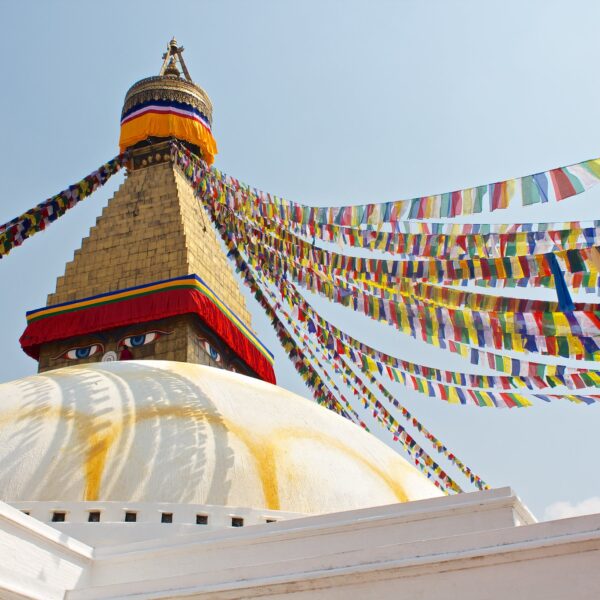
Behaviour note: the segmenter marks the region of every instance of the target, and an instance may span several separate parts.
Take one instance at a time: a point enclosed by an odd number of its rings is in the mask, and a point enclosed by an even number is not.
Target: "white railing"
[[[219,528],[264,524],[304,516],[303,514],[261,509],[207,505],[168,503],[151,503],[107,501],[101,502],[22,501],[9,504],[43,523],[61,522],[70,523],[125,523],[132,525],[139,524],[180,524],[204,526],[212,529]]]

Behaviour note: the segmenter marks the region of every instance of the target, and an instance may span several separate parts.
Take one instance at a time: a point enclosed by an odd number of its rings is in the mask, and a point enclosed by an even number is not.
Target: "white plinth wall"
[[[132,536],[144,538],[143,529],[153,535],[138,542],[124,541],[113,522],[85,523],[80,522],[44,523],[7,504],[0,504],[0,598],[20,598],[85,600],[114,598],[149,599],[234,599],[243,598],[336,599],[429,598],[462,599],[598,599],[600,586],[600,514],[538,524],[509,488],[300,518],[285,514],[276,522],[237,527],[205,528],[144,521],[122,524]],[[99,540],[103,530],[116,543],[89,545],[75,538],[82,527],[95,528]],[[71,507],[71,513],[84,514],[85,507]],[[118,511],[116,506],[104,507],[104,512]],[[31,511],[44,508],[40,505],[28,507]],[[219,506],[221,517],[229,512]],[[162,507],[144,507],[151,512]]]

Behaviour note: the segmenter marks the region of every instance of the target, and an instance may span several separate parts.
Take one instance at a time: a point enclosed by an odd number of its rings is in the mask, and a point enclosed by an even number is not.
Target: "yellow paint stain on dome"
[[[409,498],[402,483],[391,476],[382,469],[372,462],[368,460],[354,449],[342,443],[337,439],[322,433],[304,428],[299,428],[287,427],[275,431],[271,437],[278,439],[277,446],[282,445],[286,440],[295,439],[307,439],[315,441],[336,449],[350,457],[371,472],[377,476],[387,485],[397,498],[399,502],[408,502]]]
[[[280,510],[280,506],[279,488],[277,476],[276,461],[276,448],[274,444],[264,438],[252,433],[241,427],[229,424],[229,431],[238,437],[246,446],[254,458],[259,475],[266,507],[271,510]]]
[[[281,504],[277,473],[278,455],[281,455],[287,441],[297,439],[312,440],[333,448],[346,455],[382,480],[394,494],[399,502],[407,502],[409,498],[402,483],[351,447],[324,433],[300,427],[275,428],[262,434],[227,419],[216,412],[206,408],[181,405],[153,405],[138,408],[134,411],[123,413],[118,421],[111,420],[109,415],[86,414],[69,407],[36,407],[35,411],[19,412],[10,416],[6,413],[2,414],[0,422],[47,419],[55,419],[73,422],[75,432],[85,450],[83,454],[84,500],[91,501],[100,499],[102,482],[109,453],[125,427],[133,427],[138,423],[155,418],[172,418],[206,423],[222,428],[236,437],[245,445],[254,462],[262,488],[266,508],[279,511]],[[285,468],[285,462],[280,460],[280,468]]]
[[[83,497],[84,501],[94,501],[100,499],[101,484],[106,464],[108,453],[115,439],[120,432],[119,424],[108,420],[105,415],[86,414],[68,407],[48,407],[44,412],[44,417],[68,422],[73,421],[74,432],[85,451],[83,455],[83,466],[84,486]]]
[[[92,433],[88,438],[87,443],[87,452],[84,466],[85,482],[84,499],[87,501],[94,501],[99,499],[101,483],[105,468],[108,452],[113,443],[115,437],[111,430],[111,434],[96,434]]]
[[[79,443],[86,450],[83,454],[83,474],[85,483],[84,488],[83,499],[87,501],[99,500],[100,495],[101,483],[105,468],[108,453],[114,441],[121,429],[120,424],[107,420],[106,415],[101,416],[83,413],[70,407],[54,406],[36,406],[33,410],[9,412],[2,413],[0,420],[0,428],[11,422],[36,421],[42,419],[46,421],[53,420],[61,422],[72,422],[73,432]]]
[[[213,411],[197,408],[192,408],[184,406],[152,406],[138,410],[134,416],[135,422],[140,422],[151,418],[166,417],[206,422],[214,426],[219,426],[238,438],[246,447],[253,459],[260,479],[266,508],[273,510],[279,510],[280,506],[279,491],[277,480],[277,474],[275,462],[275,450],[272,444],[263,438],[258,436],[247,428],[232,422]]]
[[[204,409],[186,406],[156,405],[138,409],[124,414],[121,422],[108,421],[106,415],[100,416],[83,413],[69,407],[37,407],[35,412],[4,413],[0,419],[6,423],[15,421],[36,420],[40,419],[73,422],[74,432],[85,449],[83,456],[84,500],[89,501],[99,500],[102,482],[109,452],[121,433],[123,424],[133,425],[154,418],[175,418],[179,420],[191,420],[221,427],[237,437],[247,448],[254,461],[262,488],[266,509],[279,510],[280,503],[275,462],[275,450],[272,445],[246,428],[231,422],[214,412]]]

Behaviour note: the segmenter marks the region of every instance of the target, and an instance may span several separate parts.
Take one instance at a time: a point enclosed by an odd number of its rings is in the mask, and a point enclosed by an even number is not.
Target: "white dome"
[[[326,513],[439,496],[441,492],[405,460],[373,436],[330,411],[284,389],[234,373],[195,364],[148,360],[90,364],[51,371],[0,385],[0,499],[7,502],[36,501],[93,501],[169,502],[237,506],[307,513]]]

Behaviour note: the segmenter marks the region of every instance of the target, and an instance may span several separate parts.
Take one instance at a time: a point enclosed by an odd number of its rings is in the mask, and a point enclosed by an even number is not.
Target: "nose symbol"
[[[102,357],[101,361],[104,362],[110,362],[117,361],[118,359],[116,352],[115,352],[111,350],[111,351],[106,352]]]

